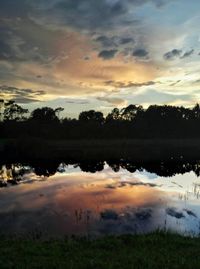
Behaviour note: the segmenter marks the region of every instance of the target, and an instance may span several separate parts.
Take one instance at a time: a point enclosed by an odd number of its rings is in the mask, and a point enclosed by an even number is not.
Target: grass
[[[29,269],[34,268],[57,269],[61,268],[72,269],[137,269],[143,268],[148,269],[153,269],[160,268],[164,269],[168,268],[195,269],[200,268],[200,238],[193,238],[185,237],[175,234],[160,232],[156,232],[148,235],[128,235],[116,237],[106,237],[94,240],[81,239],[53,240],[45,241],[29,239],[10,239],[2,238],[0,241],[0,269],[9,268],[25,268]]]

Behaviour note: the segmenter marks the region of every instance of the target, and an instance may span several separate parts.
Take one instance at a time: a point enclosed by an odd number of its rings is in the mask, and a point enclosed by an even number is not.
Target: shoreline
[[[72,160],[76,159],[91,160],[122,159],[129,159],[136,162],[141,161],[146,162],[169,161],[196,160],[200,160],[200,139],[133,139],[111,140],[96,139],[78,140],[51,140],[36,138],[21,138],[19,139],[8,139],[0,140],[0,150],[1,160],[21,159],[50,160],[71,158]]]

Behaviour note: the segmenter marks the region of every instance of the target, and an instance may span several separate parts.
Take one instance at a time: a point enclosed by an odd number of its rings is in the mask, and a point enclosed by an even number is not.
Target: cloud
[[[128,82],[124,82],[109,80],[110,81],[106,81],[105,84],[105,85],[110,86],[117,88],[125,88],[138,87],[151,86],[156,84],[156,82],[152,81],[142,82],[144,83]]]
[[[121,1],[111,0],[103,0],[99,1],[89,0],[52,0],[48,2],[41,0],[40,2],[36,1],[32,3],[32,17],[40,23],[55,27],[68,26],[78,29],[82,29],[91,31],[95,30],[110,29],[117,28],[120,24],[121,26],[126,25],[135,24],[136,22],[135,17],[134,19],[130,10],[134,10],[138,7],[143,5],[149,2],[155,6],[159,7],[167,2],[164,0],[125,0]],[[29,6],[31,1],[29,0]]]
[[[46,94],[45,93],[43,90],[21,89],[14,87],[8,86],[2,85],[4,86],[0,86],[0,98],[7,100],[10,99],[14,100],[17,103],[25,104],[26,103],[36,102],[40,101],[40,97]]]
[[[90,104],[90,101],[86,99],[78,99],[66,98],[64,99],[67,104],[72,104],[83,105]]]
[[[60,33],[53,33],[50,31],[38,26],[30,21],[21,21],[19,22],[7,27],[8,28],[2,27],[0,29],[1,38],[0,45],[0,60],[6,60],[13,63],[16,62],[35,62],[39,64],[49,64],[62,59],[66,56],[62,51],[56,51],[52,48],[55,46],[56,40],[58,38],[62,40],[62,37]],[[31,33],[29,32],[31,28]]]
[[[140,58],[146,58],[148,55],[149,54],[147,50],[143,49],[138,49],[134,50],[132,55],[135,57]]]
[[[182,59],[186,58],[190,56],[194,53],[194,49],[189,50],[191,51],[186,51],[183,55],[182,57],[181,55],[181,59]]]
[[[113,105],[122,106],[120,105],[125,105],[126,103],[126,101],[124,99],[115,97],[97,97],[96,99],[100,101],[107,102]]]
[[[181,80],[178,80],[170,84],[170,86],[175,86],[181,82]]]
[[[120,44],[124,45],[125,44],[130,43],[134,43],[135,42],[133,38],[127,37],[122,37],[120,40]]]
[[[103,47],[116,47],[117,45],[117,37],[113,36],[115,37],[108,37],[104,35],[100,36],[95,39],[95,41],[100,42]]]
[[[163,56],[165,60],[174,60],[178,58],[180,59],[184,59],[189,57],[194,53],[194,49],[192,49],[188,51],[184,52],[180,49],[174,49],[164,54]]]
[[[134,94],[133,97],[135,99],[133,99],[136,104],[168,104],[176,101],[180,101],[182,102],[190,100],[193,101],[193,96],[190,94],[186,94],[172,93],[160,92],[159,90],[149,89],[141,93]]]
[[[180,58],[182,53],[182,50],[176,49],[174,49],[164,54],[163,56],[165,60],[173,60],[177,58]]]
[[[1,0],[0,3],[0,17],[2,18],[6,17],[7,18],[11,18],[23,17],[27,16],[28,12],[30,11],[30,7],[28,3],[28,1],[22,0],[14,0],[16,1],[10,0]]]
[[[1,85],[12,85],[18,88],[44,89],[48,93],[43,100],[51,100],[52,98],[76,96],[84,97],[85,95],[104,96],[113,87],[117,89],[124,88],[136,88],[155,85],[154,79],[158,78],[161,72],[156,67],[160,68],[160,62],[153,61],[154,46],[149,41],[150,35],[148,30],[153,26],[155,16],[156,21],[161,14],[158,8],[170,1],[148,0],[103,0],[99,1],[89,0],[41,0],[37,1],[27,0],[0,0],[0,33],[1,37],[0,44],[0,75]],[[109,104],[123,105],[124,99],[131,98],[130,96],[120,96],[114,97],[101,97]],[[15,95],[15,99],[21,102],[32,102],[44,97],[31,95],[29,96]],[[152,12],[149,16],[153,15],[152,26],[147,27],[146,14],[139,16],[148,9]],[[169,45],[162,47],[163,42],[160,46],[165,50],[157,54],[162,56],[164,51],[168,51]],[[190,56],[193,52],[187,51],[182,55],[183,59]],[[146,62],[151,51],[152,61]],[[181,44],[173,43],[175,47],[185,47]],[[8,96],[8,93],[3,96]]]
[[[95,41],[100,42],[103,47],[119,47],[121,45],[125,45],[130,43],[134,43],[135,42],[133,38],[129,37],[112,36],[108,36],[102,35],[98,37],[95,40]]]
[[[13,33],[14,32],[8,31],[8,29],[4,27],[1,27],[0,30],[1,37],[0,46],[0,60],[7,60],[12,61],[18,59],[22,59],[22,54],[23,54],[20,50],[20,45],[21,47],[24,43],[23,39]]]
[[[127,181],[123,181],[123,182],[116,183],[107,185],[106,188],[110,189],[114,189],[121,188],[128,186],[132,187],[137,186],[153,187],[152,188],[159,186],[157,184],[151,183],[145,183],[140,181],[132,182]]]
[[[114,57],[118,50],[105,50],[101,51],[98,55],[98,57],[105,59],[103,60],[108,60],[114,58]]]

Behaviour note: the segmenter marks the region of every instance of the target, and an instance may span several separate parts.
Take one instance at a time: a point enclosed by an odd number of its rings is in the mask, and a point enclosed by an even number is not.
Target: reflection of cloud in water
[[[137,172],[135,173],[139,176],[138,177],[142,179],[142,176],[144,176],[144,177],[149,179],[152,180],[159,178],[158,177],[155,173],[151,173],[146,171],[147,170],[142,170],[144,171]]]
[[[177,211],[179,210],[175,208],[168,208],[167,207],[166,212],[169,216],[174,217],[178,219],[184,218],[185,217],[183,213],[181,211]]]
[[[148,232],[158,228],[167,228],[184,231],[193,231],[197,233],[199,228],[198,209],[199,202],[195,199],[186,205],[186,201],[178,200],[179,191],[185,191],[189,189],[189,184],[194,187],[187,177],[181,178],[182,176],[175,177],[171,180],[167,180],[159,177],[152,181],[146,173],[142,173],[140,177],[138,172],[132,174],[122,169],[118,173],[114,173],[110,168],[106,167],[104,171],[94,174],[81,172],[80,169],[71,167],[67,173],[65,166],[59,168],[64,170],[54,176],[49,178],[44,182],[45,177],[40,177],[36,178],[34,174],[29,174],[30,178],[27,178],[27,182],[34,182],[34,184],[21,184],[15,187],[0,190],[1,199],[0,202],[0,227],[1,231],[14,232],[28,232],[35,229],[40,229],[52,235],[75,234],[83,234],[90,233],[94,235],[105,234],[144,232]],[[173,192],[169,188],[175,181]],[[181,189],[179,185],[184,186]],[[181,179],[180,182],[176,179]]]
[[[107,188],[113,189],[122,188],[126,186],[144,186],[151,187],[155,187],[159,186],[153,183],[146,183],[138,181],[134,182],[122,181],[124,182],[119,182],[112,184],[110,184],[106,185],[106,189]]]
[[[136,208],[151,207],[156,208],[157,206],[165,203],[165,198],[162,192],[156,189],[152,192],[151,187],[144,185],[132,185],[126,184],[122,188],[114,189],[104,188],[114,179],[104,179],[100,176],[76,173],[68,175],[62,176],[44,182],[40,182],[29,185],[20,185],[15,188],[9,188],[2,191],[2,198],[0,202],[0,213],[2,217],[0,224],[1,230],[14,231],[19,231],[21,226],[22,231],[32,229],[38,226],[45,230],[49,230],[53,233],[57,232],[62,233],[84,233],[86,228],[86,219],[90,224],[90,228],[95,234],[99,234],[99,223],[106,221],[106,215],[104,215],[104,221],[101,217],[101,212],[108,210],[114,210],[119,218],[128,225],[128,218],[130,219],[130,208]],[[77,225],[76,211],[81,216]],[[127,217],[125,222],[123,215]],[[87,215],[88,209],[91,213]],[[123,231],[123,226],[119,229]]]
[[[185,212],[190,216],[197,218],[197,215],[192,211],[188,209],[184,209]]]
[[[153,220],[151,221],[153,210],[154,209],[148,208],[137,208],[125,207],[127,208],[123,208],[121,212],[116,212],[113,210],[106,210],[103,212],[101,212],[101,218],[104,220],[98,223],[100,233],[109,234],[114,234],[133,233],[142,232],[140,231],[146,232],[151,230],[153,226]]]

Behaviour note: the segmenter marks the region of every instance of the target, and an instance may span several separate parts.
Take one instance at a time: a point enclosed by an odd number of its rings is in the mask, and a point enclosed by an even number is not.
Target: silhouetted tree
[[[104,117],[102,112],[99,112],[92,110],[88,111],[85,111],[80,113],[79,118],[80,121],[85,122],[97,122],[101,124],[104,122]]]
[[[199,104],[196,104],[192,110],[192,114],[194,119],[200,119],[200,108]]]
[[[121,112],[121,118],[124,120],[129,121],[133,121],[136,117],[137,115],[143,111],[143,107],[142,106],[130,105],[127,107],[122,109]]]
[[[28,113],[28,109],[25,109],[20,106],[13,101],[7,101],[9,102],[4,102],[4,106],[3,119],[8,121],[10,120],[15,121],[19,120],[23,120],[25,119],[24,114],[26,114]],[[1,102],[2,104],[2,101]]]
[[[58,118],[60,118],[60,113],[65,110],[63,109],[65,108],[59,107],[54,110],[56,115],[57,115]]]
[[[4,104],[4,100],[2,99],[0,99],[0,119],[1,123],[3,120],[3,116]]]
[[[56,122],[54,121],[58,122],[59,120],[56,114],[57,111],[49,107],[45,107],[41,108],[38,108],[34,110],[31,114],[31,119],[35,121],[42,122]]]
[[[114,121],[118,121],[121,120],[121,116],[120,112],[118,108],[114,108],[111,112],[111,113],[108,114],[106,118],[106,122]]]
[[[189,108],[167,105],[152,105],[145,109],[141,106],[137,105],[130,105],[121,109],[115,108],[109,113],[105,119],[102,112],[92,110],[80,112],[79,119],[74,119],[66,118],[59,121],[59,115],[64,109],[60,107],[53,109],[49,107],[37,108],[31,114],[27,121],[24,116],[29,111],[19,106],[13,101],[8,101],[0,100],[0,111],[1,115],[0,128],[0,135],[4,138],[30,137],[62,139],[110,139],[161,138],[200,138],[200,107],[197,103],[193,108]]]

